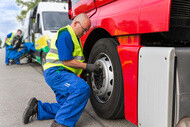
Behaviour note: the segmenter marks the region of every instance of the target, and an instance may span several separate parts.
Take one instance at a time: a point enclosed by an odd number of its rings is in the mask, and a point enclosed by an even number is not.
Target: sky
[[[19,27],[21,30],[21,23],[17,21],[16,16],[20,14],[21,8],[19,7],[15,4],[15,0],[0,0],[0,37],[3,42],[5,40],[5,36],[10,33],[12,32],[16,32]]]

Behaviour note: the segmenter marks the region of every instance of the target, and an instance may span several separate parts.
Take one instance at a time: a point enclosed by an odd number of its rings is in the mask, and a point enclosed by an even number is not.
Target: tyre
[[[32,54],[30,53],[27,58],[27,63],[32,63]]]
[[[46,53],[42,52],[41,57],[41,69],[43,73],[44,71],[43,66],[46,62],[46,58],[45,60],[46,56]]]
[[[27,63],[32,63],[32,58],[30,56],[27,60]]]
[[[121,64],[117,50],[117,44],[114,39],[108,38],[104,38],[99,40],[98,40],[94,46],[93,47],[89,57],[88,63],[99,63],[102,69],[102,70],[99,74],[95,74],[93,73],[89,76],[87,77],[87,81],[90,86],[92,91],[91,94],[90,98],[92,106],[98,116],[99,116],[106,119],[116,119],[123,118],[124,116],[124,93],[123,80]]]

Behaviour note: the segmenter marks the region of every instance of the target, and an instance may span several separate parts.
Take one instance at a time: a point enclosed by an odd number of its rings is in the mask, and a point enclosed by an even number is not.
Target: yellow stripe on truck
[[[36,41],[35,42],[35,49],[38,50],[39,50],[49,45],[47,45],[47,40],[49,40],[50,39],[48,35],[45,35],[43,36],[39,39]]]

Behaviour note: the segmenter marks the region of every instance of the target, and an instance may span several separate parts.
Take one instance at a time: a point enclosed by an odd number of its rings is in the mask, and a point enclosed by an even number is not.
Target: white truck
[[[28,12],[28,13],[24,22],[24,26],[23,29],[24,35],[23,40],[24,38],[25,42],[34,42],[35,44],[35,53],[34,57],[36,58],[36,61],[42,65],[42,67],[45,62],[45,57],[47,53],[49,50],[49,46],[48,46],[50,41],[49,41],[56,33],[59,29],[71,23],[71,20],[69,20],[68,15],[68,4],[66,3],[46,2],[39,2],[37,6]]]

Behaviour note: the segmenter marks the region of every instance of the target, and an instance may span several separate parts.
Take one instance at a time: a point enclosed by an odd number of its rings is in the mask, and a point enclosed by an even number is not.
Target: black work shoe
[[[62,125],[58,123],[54,120],[50,127],[67,127],[69,126]]]
[[[25,110],[23,116],[23,122],[24,124],[28,124],[30,120],[31,121],[35,118],[36,118],[38,111],[38,100],[34,97],[35,98],[31,98],[26,109]]]

